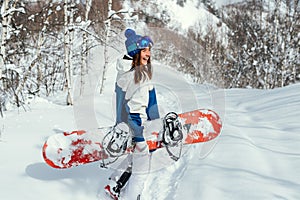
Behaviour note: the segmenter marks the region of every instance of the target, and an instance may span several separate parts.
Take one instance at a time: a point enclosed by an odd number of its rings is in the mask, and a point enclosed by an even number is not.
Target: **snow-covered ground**
[[[191,83],[182,75],[168,68],[155,63],[155,82],[161,114],[171,111],[181,112],[199,108],[211,108],[218,112],[223,120],[224,126],[221,136],[212,142],[204,145],[197,144],[184,149],[184,153],[181,159],[175,163],[167,159],[163,149],[152,153],[153,164],[155,168],[146,181],[145,193],[145,199],[150,200],[213,199],[226,200],[281,199],[296,200],[300,199],[300,84],[272,90],[238,89],[222,90],[206,85],[200,85]],[[75,86],[75,106],[65,106],[61,95],[47,99],[37,98],[32,101],[26,112],[22,109],[5,112],[5,117],[0,119],[0,183],[1,199],[10,200],[51,200],[55,199],[64,200],[81,200],[85,199],[94,200],[98,199],[107,180],[113,169],[100,169],[96,163],[65,170],[52,169],[43,162],[41,151],[44,141],[50,136],[62,130],[69,131],[77,129],[84,129],[112,125],[114,121],[114,99],[113,90],[116,73],[113,65],[108,71],[104,94],[99,95],[97,84],[102,71],[97,69],[101,63],[100,52],[90,59],[90,65],[94,67],[87,78],[84,95],[78,96],[79,86]]]

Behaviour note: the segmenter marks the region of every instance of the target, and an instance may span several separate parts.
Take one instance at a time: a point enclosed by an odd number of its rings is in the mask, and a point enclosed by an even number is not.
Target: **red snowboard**
[[[105,159],[109,157],[102,149],[102,142],[104,137],[109,131],[111,127],[103,128],[92,131],[83,131],[85,130],[74,131],[70,133],[65,132],[61,134],[56,134],[48,138],[43,147],[43,157],[46,163],[52,167],[57,168],[69,168]],[[222,123],[219,116],[214,111],[205,109],[201,109],[178,114],[179,119],[182,125],[183,139],[183,145],[205,142],[209,141],[217,137],[221,131]],[[151,121],[151,124],[148,128],[148,132],[145,133],[148,146],[151,151],[159,148],[163,148],[162,142],[157,140],[159,133],[163,128],[162,119]],[[130,152],[129,148],[126,152]]]

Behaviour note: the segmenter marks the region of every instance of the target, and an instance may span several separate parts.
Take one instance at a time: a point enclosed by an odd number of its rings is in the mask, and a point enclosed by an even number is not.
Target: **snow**
[[[199,11],[195,6],[193,1],[189,1],[185,3],[184,7],[182,7],[176,4],[172,1],[156,1],[159,2],[165,7],[166,7],[173,12],[170,14],[172,14],[171,19],[174,19],[176,24],[180,23],[181,28],[186,29],[192,26],[196,23],[197,19],[206,17],[206,11],[202,10],[205,12],[199,12]]]
[[[228,32],[226,26],[222,27],[218,27],[217,24],[220,23],[220,19],[210,13],[200,5],[199,1],[193,0],[186,1],[183,7],[173,1],[157,0],[153,2],[155,2],[159,11],[156,15],[160,15],[162,13],[167,12],[170,18],[170,20],[167,25],[170,29],[177,30],[179,34],[188,35],[189,30],[193,30],[197,33],[202,33],[203,35],[208,34],[211,30],[208,28],[212,27],[216,30],[219,30],[220,33]],[[218,37],[218,40],[222,40],[223,35]],[[151,16],[151,11],[147,11]],[[146,9],[142,6],[141,7],[142,9]],[[139,4],[134,4],[137,5]]]
[[[219,113],[223,121],[224,127],[219,138],[203,145],[199,144],[192,145],[184,149],[182,158],[176,162],[172,162],[166,157],[163,149],[153,153],[152,159],[153,170],[146,182],[144,200],[153,200],[170,199],[174,200],[189,199],[220,199],[225,200],[282,199],[295,200],[300,199],[300,140],[300,84],[272,90],[240,89],[218,89],[208,85],[200,85],[189,82],[184,75],[154,62],[155,74],[154,83],[156,87],[161,114],[171,111],[181,112],[199,108],[211,108]],[[42,158],[42,146],[47,137],[62,131],[108,126],[114,124],[114,82],[116,74],[113,59],[107,74],[106,86],[102,95],[97,94],[99,90],[97,84],[102,73],[98,66],[102,61],[102,48],[95,49],[88,63],[93,67],[88,75],[83,97],[78,95],[79,86],[75,84],[74,91],[75,106],[63,106],[63,94],[46,99],[37,97],[31,101],[25,112],[23,108],[7,111],[4,117],[0,119],[0,177],[1,199],[18,200],[16,199],[44,200],[61,199],[65,200],[100,199],[102,189],[107,182],[108,177],[115,169],[99,169],[99,163],[94,163],[70,169],[63,170],[53,169],[46,165]],[[115,59],[117,55],[113,50],[110,56]]]
[[[215,2],[217,7],[219,7],[230,4],[239,3],[244,1],[246,0],[216,0]]]

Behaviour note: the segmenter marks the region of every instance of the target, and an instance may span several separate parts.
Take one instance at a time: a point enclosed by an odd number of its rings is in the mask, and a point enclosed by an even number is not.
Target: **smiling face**
[[[142,49],[140,55],[140,64],[143,65],[147,65],[149,59],[151,55],[151,50],[148,46],[147,48]]]
[[[139,82],[144,81],[147,79],[152,79],[152,75],[151,56],[151,47],[146,47],[148,48],[141,49],[139,53],[138,53],[133,56],[132,67],[133,71],[134,69],[134,80],[136,84],[141,83]]]

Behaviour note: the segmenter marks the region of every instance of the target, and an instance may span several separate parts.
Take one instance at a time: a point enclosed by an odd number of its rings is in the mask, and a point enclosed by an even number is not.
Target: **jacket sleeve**
[[[122,90],[122,89],[116,82],[115,86],[116,100],[116,124],[123,122],[127,123],[133,132],[133,137],[134,141],[139,142],[143,141],[145,140],[143,136],[143,128],[144,128],[141,123],[142,123],[139,114],[131,113],[130,114],[130,109],[127,104],[128,102],[125,98],[126,92]]]
[[[155,88],[154,88],[149,91],[149,99],[148,106],[146,110],[147,115],[148,119],[148,120],[152,120],[160,118],[158,108],[156,94]]]
[[[123,91],[121,87],[120,88],[116,82],[115,86],[116,100],[116,122],[117,124],[122,122],[126,122],[128,120],[124,118],[127,116],[124,116],[124,106],[123,106],[125,102],[125,94],[127,94]]]

